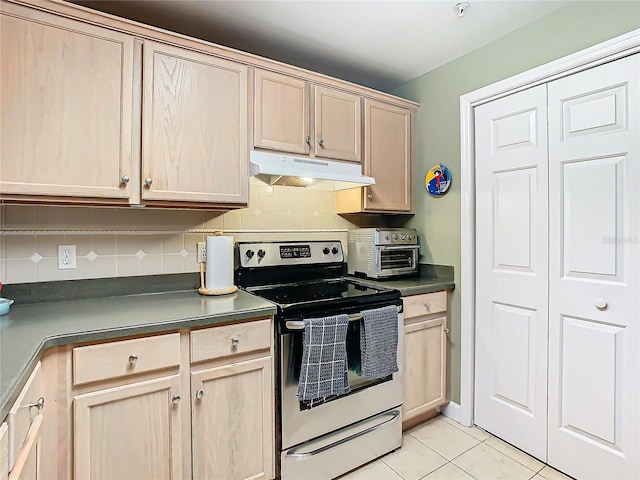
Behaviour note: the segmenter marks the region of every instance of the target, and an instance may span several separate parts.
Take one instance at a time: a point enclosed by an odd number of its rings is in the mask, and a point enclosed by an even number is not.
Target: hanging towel
[[[382,378],[398,371],[397,360],[398,334],[398,311],[396,306],[388,306],[382,308],[363,311],[363,319],[360,334],[361,350],[362,378],[370,380]]]
[[[304,330],[302,360],[297,395],[302,408],[310,408],[324,402],[327,397],[345,394],[349,392],[347,370],[346,337],[349,317],[345,314],[334,316],[304,320]]]

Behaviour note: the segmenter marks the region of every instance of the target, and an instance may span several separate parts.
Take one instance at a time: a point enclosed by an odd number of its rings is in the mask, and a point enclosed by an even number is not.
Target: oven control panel
[[[237,242],[237,264],[243,268],[255,267],[267,267],[291,265],[313,265],[327,263],[345,262],[341,241],[312,241],[290,242]]]

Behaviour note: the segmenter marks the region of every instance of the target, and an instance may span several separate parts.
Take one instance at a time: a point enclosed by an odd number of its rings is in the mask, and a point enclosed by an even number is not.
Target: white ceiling
[[[79,3],[104,11],[239,49],[382,90],[389,91],[405,82],[493,41],[567,4],[571,1],[539,0],[468,0],[470,7],[463,18],[458,18],[455,6],[460,0],[384,1],[318,1],[174,0],[75,0]]]

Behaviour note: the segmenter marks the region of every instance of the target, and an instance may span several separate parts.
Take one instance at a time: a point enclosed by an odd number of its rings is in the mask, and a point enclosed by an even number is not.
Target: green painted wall
[[[417,213],[405,225],[418,229],[421,234],[421,262],[451,265],[455,266],[455,282],[460,286],[460,148],[459,99],[461,95],[591,46],[640,27],[640,1],[578,1],[570,4],[500,39],[421,76],[397,88],[393,94],[421,103],[416,122],[413,180]],[[455,290],[452,301],[451,356],[451,399],[460,402],[460,291]],[[427,194],[423,184],[426,173],[433,164],[442,162],[452,171],[453,183],[445,197],[435,198]]]

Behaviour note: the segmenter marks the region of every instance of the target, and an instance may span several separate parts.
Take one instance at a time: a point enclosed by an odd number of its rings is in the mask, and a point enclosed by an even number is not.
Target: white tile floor
[[[403,447],[340,478],[344,480],[494,480],[500,479],[513,480],[571,480],[571,478],[559,472],[499,439],[476,428],[465,427],[443,416],[439,416],[406,432],[403,436]]]

